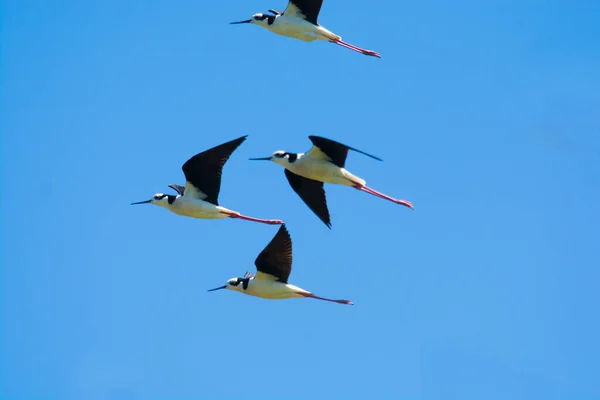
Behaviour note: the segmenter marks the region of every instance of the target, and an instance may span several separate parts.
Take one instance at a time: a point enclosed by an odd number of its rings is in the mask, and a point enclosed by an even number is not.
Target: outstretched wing
[[[273,279],[269,275],[275,278],[280,282],[287,283],[292,267],[292,245],[291,238],[284,224],[282,225],[276,235],[255,260],[255,264],[258,272],[255,279],[259,280],[264,279]]]
[[[290,0],[287,7],[284,11],[284,15],[304,19],[309,22],[315,25],[318,25],[318,17],[323,1],[324,0]]]
[[[313,144],[313,148],[307,153],[310,157],[323,159],[327,159],[335,165],[341,168],[344,168],[348,152],[348,150],[352,150],[377,160],[382,161],[380,158],[357,149],[323,137],[315,136],[309,136],[309,138]]]
[[[285,174],[291,187],[314,213],[331,229],[330,215],[328,209],[326,201],[326,196],[323,182],[313,180],[299,176],[286,169],[285,170]]]
[[[186,185],[184,195],[195,197],[218,206],[218,198],[220,190],[222,171],[223,167],[235,149],[246,139],[247,135],[215,147],[198,154],[189,159],[182,167],[184,173],[186,178]]]

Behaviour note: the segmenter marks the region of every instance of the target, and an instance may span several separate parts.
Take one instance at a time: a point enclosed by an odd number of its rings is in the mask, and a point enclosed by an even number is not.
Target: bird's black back
[[[296,6],[302,13],[305,17],[305,20],[315,25],[318,25],[318,17],[320,10],[322,6],[323,0],[291,0],[290,3]]]
[[[287,283],[292,267],[292,244],[290,235],[285,225],[282,225],[276,235],[255,260],[255,264],[257,271],[274,276],[281,282]]]
[[[327,154],[333,164],[344,169],[346,160],[348,154],[348,150],[352,150],[377,160],[382,161],[380,158],[357,149],[340,143],[336,141],[318,136],[308,136],[314,146],[318,147],[323,153]]]
[[[208,196],[204,200],[213,204],[218,205],[218,198],[220,190],[222,171],[224,165],[235,150],[242,142],[246,140],[247,135],[215,147],[198,154],[189,159],[182,167],[184,173],[187,181]]]
[[[326,196],[323,182],[317,181],[297,175],[285,168],[285,174],[291,187],[320,220],[328,226],[331,230],[331,222],[326,200]]]

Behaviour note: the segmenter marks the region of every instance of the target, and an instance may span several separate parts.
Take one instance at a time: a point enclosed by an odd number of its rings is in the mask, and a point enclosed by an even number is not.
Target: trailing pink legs
[[[386,195],[368,187],[363,185],[356,184],[353,186],[357,189],[373,195],[393,202],[397,204],[399,204],[403,205],[412,209],[414,209],[413,205],[409,201],[403,200],[399,200]]]
[[[339,304],[353,305],[354,303],[348,300],[336,300],[320,297],[315,295],[311,293],[303,293],[299,292],[297,293],[305,297],[310,298],[321,300],[338,303]]]
[[[284,223],[283,221],[279,220],[269,220],[250,217],[239,214],[235,214],[225,213],[226,214],[231,218],[237,218],[250,221],[262,223],[272,225],[283,225]]]
[[[334,43],[341,46],[369,56],[373,56],[378,58],[382,58],[381,57],[377,52],[369,50],[363,49],[340,40],[330,40],[330,42]]]

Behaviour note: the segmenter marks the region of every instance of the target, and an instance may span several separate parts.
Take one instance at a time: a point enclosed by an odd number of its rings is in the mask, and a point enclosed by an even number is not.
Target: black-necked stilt
[[[255,260],[255,265],[257,269],[256,275],[246,272],[243,278],[233,278],[227,281],[226,285],[213,289],[208,292],[222,289],[226,289],[236,291],[245,294],[268,299],[311,298],[350,305],[354,304],[347,300],[334,300],[317,296],[312,293],[293,285],[287,283],[292,267],[292,244],[290,236],[285,226],[283,224],[276,235]]]
[[[232,23],[233,24],[252,23],[266,28],[274,33],[308,42],[319,40],[326,40],[339,45],[366,55],[381,58],[377,52],[363,49],[342,41],[341,37],[335,34],[319,25],[317,21],[323,0],[290,0],[287,7],[283,13],[276,10],[268,10],[274,15],[264,14],[260,13],[253,15],[251,19]]]
[[[178,195],[170,195],[158,193],[148,200],[131,204],[153,204],[163,207],[176,214],[195,218],[208,219],[236,218],[268,224],[283,224],[284,221],[259,219],[242,215],[238,212],[227,209],[218,205],[218,197],[220,190],[222,171],[224,165],[236,148],[246,139],[247,135],[220,145],[198,154],[189,159],[182,167],[186,180],[186,187],[170,183],[169,187],[176,191]]]
[[[330,217],[326,202],[326,198],[323,183],[347,185],[376,196],[413,209],[413,205],[409,201],[396,199],[374,190],[366,186],[366,181],[354,175],[345,169],[345,163],[349,149],[355,151],[380,161],[381,159],[357,149],[353,148],[332,140],[316,136],[308,136],[314,146],[306,153],[291,153],[279,150],[273,153],[271,157],[255,158],[250,159],[272,161],[284,167],[286,176],[292,188],[308,206],[327,226],[331,227]]]

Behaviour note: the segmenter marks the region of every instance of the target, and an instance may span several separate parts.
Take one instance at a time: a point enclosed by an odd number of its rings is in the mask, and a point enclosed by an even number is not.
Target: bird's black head
[[[252,19],[255,21],[263,21],[269,17],[270,15],[262,13],[258,13],[254,15],[253,14]]]
[[[230,23],[233,24],[238,24],[251,23],[263,26],[267,26],[272,25],[276,18],[276,16],[274,15],[265,14],[261,13],[258,13],[253,15],[251,19],[235,22]]]
[[[303,153],[292,153],[281,150],[277,150],[270,157],[250,158],[250,160],[257,160],[272,161],[276,163],[284,166],[287,164],[294,163]]]
[[[132,203],[132,205],[143,204],[153,204],[165,207],[167,207],[172,204],[176,200],[177,196],[160,193],[156,193],[151,199],[145,201],[134,203]]]
[[[242,282],[242,278],[238,278],[240,277],[236,278],[232,278],[229,280],[228,280],[227,284],[231,286],[236,287]]]
[[[274,152],[272,155],[272,161],[283,165],[289,163],[294,163],[298,158],[298,154],[296,153],[292,153],[279,150],[279,151]]]
[[[209,290],[208,289],[209,292],[224,289],[236,291],[242,291],[247,289],[248,285],[248,279],[241,278],[237,277],[239,278],[232,278],[227,281],[226,285],[222,286]]]

